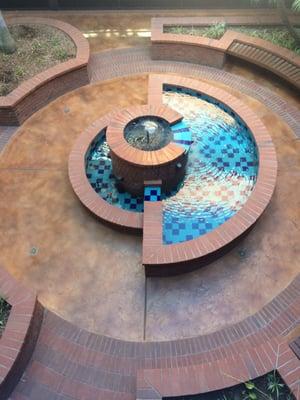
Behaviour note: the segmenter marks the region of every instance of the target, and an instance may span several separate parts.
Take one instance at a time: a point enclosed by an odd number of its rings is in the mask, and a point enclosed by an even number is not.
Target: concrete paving
[[[40,301],[48,308],[82,328],[124,339],[135,340],[164,340],[208,333],[251,315],[284,289],[299,272],[300,179],[300,143],[285,123],[258,101],[223,85],[227,90],[241,98],[258,113],[268,127],[277,149],[279,165],[278,183],[272,202],[254,229],[239,246],[217,262],[190,274],[166,279],[149,278],[145,281],[141,258],[141,237],[118,232],[104,225],[85,210],[71,189],[67,173],[67,159],[75,139],[91,122],[114,108],[147,103],[147,74],[130,78],[122,78],[85,87],[64,96],[32,116],[17,132],[0,157],[0,263],[16,277],[38,290]],[[242,65],[230,62],[224,68],[270,88],[298,106],[300,102],[296,95],[280,83]],[[76,16],[62,18],[72,23],[78,18],[78,27],[92,30],[94,20],[104,25],[104,16],[83,20]],[[109,38],[98,37],[91,49],[98,51],[112,45]],[[128,26],[128,19],[120,17],[106,20],[112,26]],[[143,19],[131,17],[131,26],[141,29]],[[136,44],[129,34],[126,42],[115,41],[131,46]],[[138,44],[149,43],[149,39],[138,36]],[[146,14],[148,25],[151,18]]]

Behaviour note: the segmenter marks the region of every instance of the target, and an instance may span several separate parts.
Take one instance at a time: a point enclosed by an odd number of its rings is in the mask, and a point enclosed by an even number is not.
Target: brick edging
[[[90,56],[89,44],[87,40],[79,30],[71,25],[58,20],[45,18],[17,17],[9,19],[10,24],[20,24],[24,23],[39,24],[45,24],[56,28],[62,31],[69,36],[76,46],[76,57],[65,62],[56,65],[23,82],[16,88],[6,96],[0,96],[0,125],[20,125],[35,112],[53,100],[69,91],[89,83],[88,65]]]
[[[142,230],[142,223],[143,217],[142,213],[127,211],[112,205],[107,202],[98,195],[91,186],[86,176],[85,169],[85,155],[91,143],[102,130],[108,126],[109,122],[119,110],[115,110],[115,111],[96,121],[89,126],[77,139],[70,153],[68,164],[68,168],[69,178],[74,191],[85,207],[104,222],[107,222],[121,229],[125,228],[138,232]]]
[[[44,323],[37,347],[37,360],[40,360],[39,353],[46,346],[50,347],[50,353],[42,361],[41,369],[50,368],[49,359],[55,354],[60,354],[69,366],[64,389],[64,395],[70,395],[72,386],[82,389],[82,395],[78,399],[84,399],[84,393],[91,393],[95,387],[92,383],[74,377],[71,366],[75,363],[80,370],[86,368],[97,368],[100,374],[104,371],[115,378],[111,380],[103,380],[104,387],[114,387],[113,394],[117,396],[129,389],[128,399],[146,400],[151,393],[151,399],[161,399],[159,388],[163,387],[162,394],[169,394],[184,395],[191,394],[191,384],[195,393],[225,388],[236,382],[221,376],[223,371],[238,379],[253,379],[276,368],[284,380],[297,395],[299,388],[300,373],[299,364],[287,344],[292,331],[299,323],[300,301],[300,274],[292,283],[270,302],[255,314],[239,322],[209,334],[174,340],[146,342],[138,341],[134,342],[117,339],[83,330],[49,311],[46,312]],[[41,384],[51,386],[53,382],[53,374],[38,374],[36,378],[34,369],[28,373],[29,379],[34,379]],[[137,384],[128,389],[128,380],[133,381],[138,377]],[[147,382],[138,379],[145,377]],[[274,354],[280,349],[278,357]],[[35,363],[35,354],[32,359]],[[119,385],[120,379],[123,383]]]
[[[208,22],[200,17],[188,17],[178,18],[167,17],[163,18],[152,18],[151,23],[151,55],[153,60],[167,60],[199,63],[220,68],[225,64],[226,55],[232,55],[243,59],[257,65],[278,75],[297,88],[300,88],[300,80],[299,76],[300,66],[300,56],[293,52],[287,49],[262,39],[253,37],[234,31],[227,30],[222,38],[218,40],[199,36],[164,33],[163,30],[164,26],[180,24],[181,25],[192,25],[207,26]],[[220,19],[231,24],[241,24],[248,25],[260,23],[272,24],[279,21],[276,17],[262,18],[258,20],[254,17],[240,18],[242,17],[229,17]],[[249,47],[243,54],[233,50],[232,47],[235,43],[243,44]],[[282,61],[286,61],[290,64],[294,66],[294,71],[288,74],[287,69],[282,67]],[[262,53],[256,60],[253,54],[253,48],[261,50]],[[265,62],[269,57],[267,55],[277,57],[274,63]]]
[[[259,167],[257,180],[254,188],[246,203],[234,216],[214,230],[196,239],[176,244],[163,245],[160,225],[163,218],[157,218],[157,213],[153,213],[150,205],[144,209],[149,211],[144,217],[143,263],[148,276],[156,276],[170,275],[195,269],[216,259],[232,248],[236,241],[249,231],[263,212],[271,199],[276,184],[277,168],[277,161],[275,148],[266,127],[253,111],[240,100],[220,88],[214,87],[206,83],[187,78],[170,75],[151,75],[149,79],[149,101],[162,95],[163,83],[181,87],[186,87],[204,94],[219,101],[224,104],[243,120],[252,133],[258,148],[259,160]],[[147,234],[147,229],[151,229],[151,235]],[[162,205],[158,211],[162,214]]]
[[[8,301],[11,306],[9,317],[2,336],[0,339],[0,400],[5,400],[12,391],[21,377],[33,352],[38,337],[43,316],[43,311],[42,306],[38,303],[37,298],[35,293],[19,283],[7,272],[2,268],[0,268],[0,294]]]
[[[157,102],[152,101],[149,105],[133,106],[120,111],[110,122],[107,128],[107,142],[111,151],[114,155],[128,163],[142,167],[157,167],[171,162],[180,157],[184,153],[184,149],[173,142],[170,143],[161,149],[149,152],[138,149],[130,145],[126,140],[124,136],[124,130],[129,122],[137,118],[144,116],[153,116],[161,118],[165,120],[171,125],[181,120],[182,116],[177,112],[167,106],[163,105],[161,101],[157,100]]]
[[[184,367],[159,369],[139,369],[137,372],[137,400],[145,400],[150,398],[154,400],[162,400],[162,398],[206,393],[224,389],[252,380],[276,370],[294,395],[296,400],[300,400],[300,383],[299,379],[300,375],[300,361],[294,354],[289,347],[285,339],[281,337],[275,337],[256,346],[245,350],[239,354],[234,356],[228,356],[212,362],[206,362]]]
[[[69,176],[73,189],[83,204],[99,218],[116,226],[136,230],[144,229],[143,252],[143,261],[148,275],[166,275],[188,271],[200,267],[201,262],[208,263],[220,256],[234,244],[236,240],[247,232],[260,216],[270,200],[275,186],[277,171],[277,163],[275,149],[271,139],[264,125],[246,105],[236,98],[223,90],[214,88],[207,84],[195,80],[165,75],[151,75],[149,79],[149,104],[153,104],[157,114],[162,113],[162,84],[167,83],[191,88],[206,94],[220,101],[226,105],[242,118],[253,134],[259,151],[259,173],[255,187],[245,206],[234,216],[220,227],[200,238],[183,243],[166,246],[162,245],[161,226],[157,226],[160,220],[154,216],[146,215],[143,222],[143,213],[134,213],[109,204],[98,195],[90,185],[85,172],[85,155],[91,143],[99,132],[105,128],[120,135],[119,125],[123,125],[135,116],[140,115],[148,110],[149,106],[134,107],[130,110],[117,110],[96,121],[81,134],[76,141],[70,154],[68,166]],[[126,143],[131,157],[134,149]],[[153,217],[157,221],[153,226]],[[188,267],[185,262],[189,262]]]

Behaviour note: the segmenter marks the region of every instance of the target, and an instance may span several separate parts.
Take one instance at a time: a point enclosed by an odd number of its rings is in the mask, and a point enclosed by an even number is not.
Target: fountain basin
[[[179,143],[173,141],[172,127],[182,120],[181,114],[166,106],[145,105],[145,106],[135,107],[123,110],[116,114],[107,127],[106,137],[112,163],[112,170],[114,175],[117,179],[119,188],[136,196],[142,196],[144,191],[144,185],[145,181],[152,181],[161,180],[161,188],[163,192],[169,191],[180,183],[183,179],[187,162],[188,152],[187,148]]]

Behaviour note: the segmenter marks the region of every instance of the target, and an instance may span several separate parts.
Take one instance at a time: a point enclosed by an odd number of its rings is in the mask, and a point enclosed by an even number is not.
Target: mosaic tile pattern
[[[193,142],[192,138],[192,134],[189,128],[184,121],[182,121],[172,126],[171,129],[173,133],[174,140],[173,141],[181,146],[187,151],[189,151],[190,147]]]
[[[178,243],[196,238],[214,229],[226,221],[240,209],[246,201],[255,185],[258,167],[258,156],[255,142],[251,134],[241,120],[223,105],[206,96],[187,89],[164,86],[163,102],[183,115],[185,124],[191,135],[191,141],[186,175],[183,183],[163,200],[163,240],[165,244]]]
[[[119,187],[117,179],[112,175],[112,163],[109,154],[109,148],[105,139],[105,131],[101,131],[92,143],[86,157],[86,175],[95,191],[106,201],[111,204],[128,211],[137,212],[143,212],[143,197],[134,197],[129,193],[124,191]]]
[[[150,202],[160,201],[161,199],[161,188],[157,186],[148,186],[150,187],[145,187],[144,192],[144,201],[152,201]]]
[[[249,196],[255,184],[258,170],[258,158],[256,145],[251,134],[240,118],[222,104],[206,96],[187,89],[164,86],[163,102],[182,114],[185,119],[171,127],[175,142],[184,147],[189,153],[186,175],[183,182],[170,193],[160,193],[160,188],[154,187],[145,188],[144,198],[133,196],[119,187],[119,182],[112,174],[112,164],[109,155],[109,150],[105,137],[105,130],[99,133],[91,145],[86,158],[86,173],[92,187],[108,203],[132,212],[143,212],[143,201],[158,201],[163,200],[163,242],[167,244],[183,242],[201,236],[222,224],[235,214],[243,205]]]

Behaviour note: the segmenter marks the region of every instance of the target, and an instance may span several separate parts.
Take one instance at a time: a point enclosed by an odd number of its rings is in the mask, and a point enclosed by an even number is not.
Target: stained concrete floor
[[[218,261],[196,272],[168,279],[148,278],[146,283],[141,262],[141,237],[118,232],[102,224],[83,208],[71,189],[67,174],[67,159],[74,140],[87,125],[116,106],[125,107],[132,104],[144,104],[147,98],[147,75],[130,78],[119,79],[83,88],[62,97],[37,113],[24,124],[0,157],[0,264],[6,268],[17,278],[38,290],[40,301],[47,307],[83,328],[125,339],[136,340],[161,340],[207,333],[240,320],[258,310],[288,285],[299,272],[300,179],[300,143],[286,125],[260,103],[228,88],[224,88],[237,95],[257,112],[269,128],[278,152],[279,168],[277,188],[271,204],[254,229],[236,249]],[[86,33],[98,27],[141,29],[149,27],[151,14],[139,15],[117,15],[99,14],[82,18],[78,14],[60,13],[61,18],[76,25]],[[226,64],[226,69],[267,86],[299,107],[299,97],[280,82],[242,64],[232,61]],[[119,39],[99,35],[89,39],[94,51],[115,47],[149,44],[149,38],[135,35]]]
[[[147,279],[146,286],[141,259],[141,238],[114,230],[103,225],[84,209],[72,191],[67,174],[67,158],[74,140],[88,124],[114,107],[145,103],[147,95],[147,75],[137,77],[121,79],[86,87],[66,95],[49,105],[31,118],[21,127],[0,158],[0,207],[1,219],[0,242],[1,246],[0,261],[14,276],[37,289],[42,303],[65,318],[84,328],[114,336],[132,340],[143,339],[154,340],[188,336],[209,332],[231,323],[236,322],[255,312],[282,290],[299,271],[299,233],[300,219],[299,210],[300,144],[286,125],[256,100],[240,95],[263,119],[269,127],[278,152],[279,170],[277,189],[271,204],[255,228],[239,246],[220,260],[194,273],[167,279]],[[32,254],[32,248],[37,248],[37,255]],[[241,249],[245,254],[244,258],[240,256]]]

